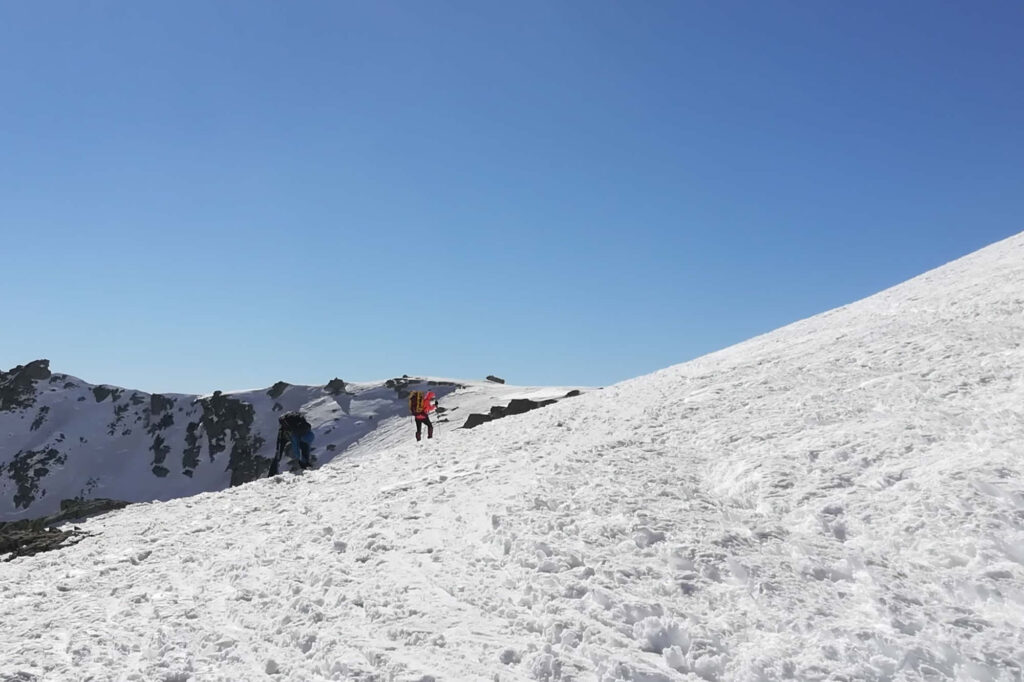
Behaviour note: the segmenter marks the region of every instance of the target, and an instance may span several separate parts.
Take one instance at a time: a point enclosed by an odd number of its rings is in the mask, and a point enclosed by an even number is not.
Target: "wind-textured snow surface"
[[[68,549],[0,564],[0,679],[183,680],[779,680],[1021,680],[1024,655],[1024,236],[1017,236],[881,294],[683,365],[469,431],[443,431],[435,441],[369,449],[302,476],[287,475],[193,498],[133,506],[82,524],[93,536]]]

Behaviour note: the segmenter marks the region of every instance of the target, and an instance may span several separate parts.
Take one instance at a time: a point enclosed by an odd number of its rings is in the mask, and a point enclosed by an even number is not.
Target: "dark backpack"
[[[424,393],[421,391],[414,391],[410,393],[409,400],[409,405],[410,413],[414,415],[422,413],[424,410]]]
[[[290,412],[283,415],[279,418],[279,423],[281,428],[295,435],[300,436],[305,434],[311,431],[311,425],[300,412]]]

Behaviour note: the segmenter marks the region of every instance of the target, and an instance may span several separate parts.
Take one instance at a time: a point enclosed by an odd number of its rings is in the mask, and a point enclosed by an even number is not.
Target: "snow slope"
[[[367,450],[301,476],[287,475],[197,497],[134,506],[84,523],[91,536],[68,549],[0,564],[0,679],[183,680],[780,680],[1021,680],[1024,661],[1024,235],[1019,235],[880,294],[683,365],[469,431],[446,431],[434,442]]]
[[[537,399],[562,398],[569,389],[556,387],[535,388],[435,379],[394,379],[388,381],[346,384],[337,379],[324,386],[299,386],[281,382],[268,389],[197,395],[149,393],[105,385],[96,386],[69,375],[51,373],[44,359],[0,375],[0,521],[42,517],[57,512],[62,499],[102,497],[133,502],[163,500],[222,489],[266,476],[275,448],[279,414],[300,409],[310,421],[315,432],[314,455],[320,464],[328,462],[362,440],[382,445],[407,440],[412,435],[406,397],[408,390],[435,390],[444,407],[440,425],[461,426],[470,412],[487,413],[491,407],[522,396]]]

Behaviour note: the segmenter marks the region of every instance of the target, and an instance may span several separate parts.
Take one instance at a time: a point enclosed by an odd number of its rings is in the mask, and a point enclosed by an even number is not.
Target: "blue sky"
[[[90,380],[156,391],[196,392],[265,386],[279,379],[303,383],[375,379],[408,373],[477,378],[493,372],[515,383],[602,385],[657,370],[876,292],[1024,229],[1024,4],[1015,1],[801,2],[290,2],[53,2],[0,4],[0,242],[2,246],[0,368],[47,356],[55,369]]]

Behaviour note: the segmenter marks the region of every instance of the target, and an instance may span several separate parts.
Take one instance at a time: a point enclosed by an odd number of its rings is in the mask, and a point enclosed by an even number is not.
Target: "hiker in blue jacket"
[[[312,467],[311,452],[311,446],[314,440],[314,434],[310,424],[300,412],[289,412],[279,417],[279,428],[276,453],[270,469],[269,475],[273,476],[278,473],[278,464],[286,449],[289,451],[289,456],[293,458],[301,469],[307,469]]]

